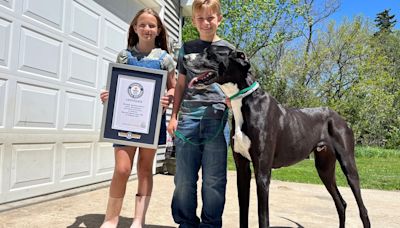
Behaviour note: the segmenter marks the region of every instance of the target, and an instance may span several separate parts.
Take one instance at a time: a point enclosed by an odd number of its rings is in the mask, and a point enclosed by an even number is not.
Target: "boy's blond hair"
[[[219,0],[194,0],[192,4],[192,13],[194,13],[199,11],[205,8],[209,8],[211,9],[219,15],[221,15],[221,5]]]

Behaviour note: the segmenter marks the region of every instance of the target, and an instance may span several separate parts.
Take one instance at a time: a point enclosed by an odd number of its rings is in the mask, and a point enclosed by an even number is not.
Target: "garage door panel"
[[[106,19],[105,22],[105,34],[104,32],[105,38],[105,49],[115,54],[117,54],[123,49],[126,47],[126,30],[128,29],[124,29],[118,26]]]
[[[87,129],[94,130],[95,108],[95,102],[96,97],[79,94],[66,92],[66,97],[65,119],[64,123],[65,123],[64,129]]]
[[[23,6],[23,14],[26,16],[39,21],[62,31],[63,14],[64,15],[63,11],[64,1],[62,0],[25,0]]]
[[[101,62],[102,62],[102,65],[101,72],[99,72],[99,86],[101,89],[105,89],[106,88],[108,72],[108,68],[110,63],[115,63],[115,60],[114,60],[103,58]]]
[[[59,91],[54,89],[46,88],[28,84],[18,83],[16,93],[16,102],[15,119],[14,124],[16,128],[56,128],[57,124],[56,122],[57,118],[58,103]]]
[[[11,185],[9,190],[14,191],[21,189],[44,185],[47,184],[51,184],[54,180],[55,144],[24,144],[18,145],[12,145]]]
[[[11,36],[11,22],[7,20],[0,18],[0,66],[3,66],[8,67],[9,61],[9,49],[11,42],[10,40]]]
[[[60,80],[60,67],[61,49],[62,45],[61,41],[52,38],[46,35],[30,29],[23,27],[21,29],[20,49],[19,58],[19,70],[22,71],[32,73],[38,76],[42,76],[54,78]]]
[[[6,97],[7,81],[2,79],[0,79],[0,128],[3,128],[5,123],[5,115],[6,111],[5,106]]]
[[[97,159],[97,166],[96,164],[97,170],[97,175],[106,174],[112,173],[114,169],[114,153],[112,148],[112,144],[108,143],[100,143],[98,144]]]
[[[107,78],[108,74],[108,68],[110,63],[115,61],[103,58],[101,62],[102,65],[101,72],[99,72],[99,88],[104,89],[106,89]],[[102,118],[103,112],[103,105],[102,105],[98,107],[97,112],[97,116],[100,117],[96,119],[95,129],[100,131]]]
[[[62,153],[61,166],[61,182],[69,181],[87,177],[91,175],[92,165],[93,147],[93,143],[67,143],[63,145]]]
[[[71,34],[76,37],[92,44],[98,46],[99,35],[100,15],[96,13],[88,8],[75,1],[74,1],[72,5],[72,15],[71,30]]]
[[[5,167],[5,164],[3,163],[4,161],[3,156],[4,158],[4,144],[0,144],[0,167]],[[3,180],[3,170],[4,169],[0,168],[0,186],[4,186],[3,183],[2,178]],[[0,187],[0,193],[2,193],[3,189],[3,187]]]
[[[97,64],[98,66],[97,60],[97,56],[82,49],[73,46],[69,46],[68,51],[69,52],[68,56],[68,72],[67,81],[78,84],[83,85],[89,86],[95,88],[96,88]]]
[[[0,5],[1,5],[10,9],[14,8],[12,7],[14,2],[14,1],[15,0],[0,0]]]

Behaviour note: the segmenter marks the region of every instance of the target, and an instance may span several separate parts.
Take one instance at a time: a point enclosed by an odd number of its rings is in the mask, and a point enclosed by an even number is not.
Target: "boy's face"
[[[202,8],[202,9],[195,12],[194,13],[192,19],[194,25],[200,34],[200,38],[211,38],[215,36],[216,34],[217,29],[222,20],[222,16],[217,14],[213,9],[209,8]]]

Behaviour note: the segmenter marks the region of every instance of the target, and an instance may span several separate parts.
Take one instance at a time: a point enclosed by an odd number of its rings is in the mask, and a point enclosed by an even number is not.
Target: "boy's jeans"
[[[174,180],[175,184],[175,189],[172,202],[172,214],[176,223],[180,224],[180,228],[193,227],[222,227],[222,215],[224,207],[227,177],[227,145],[224,132],[225,127],[226,120],[223,120],[221,129],[221,119],[196,119],[182,118],[179,122],[177,130],[181,133],[194,144],[205,143],[200,145],[194,145],[179,138],[175,138],[176,158],[176,172]],[[201,166],[202,170],[202,186],[201,193],[203,204],[201,215],[201,220],[196,216],[197,200],[197,188],[198,172]],[[217,131],[220,132],[213,141],[207,141],[216,135]]]

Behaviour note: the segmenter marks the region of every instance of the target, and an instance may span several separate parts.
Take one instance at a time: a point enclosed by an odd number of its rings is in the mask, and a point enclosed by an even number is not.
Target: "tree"
[[[321,22],[333,14],[340,6],[339,0],[334,0],[326,1],[321,8],[315,7],[321,5],[315,3],[315,0],[302,0],[302,2],[305,7],[304,14],[303,12],[302,16],[305,22],[305,27],[306,27],[303,31],[302,35],[306,40],[306,45],[304,51],[304,66],[302,76],[302,80],[301,84],[305,86],[309,83],[312,78],[308,71],[308,61],[309,57],[312,47],[314,37],[313,36],[315,32],[315,28],[317,24]]]
[[[366,23],[363,18],[357,17],[351,22],[345,20],[342,24],[336,25],[332,21],[326,29],[318,31],[315,35],[316,39],[312,43],[312,47],[309,52],[307,69],[309,77],[308,82],[303,86],[299,86],[303,81],[301,76],[304,69],[304,50],[307,45],[307,38],[291,47],[287,47],[284,54],[278,64],[278,69],[269,79],[267,84],[274,93],[288,105],[293,107],[328,106],[343,115],[353,128],[358,144],[367,145],[383,146],[389,148],[400,148],[400,59],[400,48],[398,44],[400,40],[397,32],[373,36],[372,26]]]
[[[309,106],[315,103],[309,95],[313,91],[310,91],[310,84],[314,79],[314,77],[318,77],[318,72],[317,68],[311,66],[322,62],[315,62],[315,57],[319,56],[317,52],[315,52],[314,48],[315,33],[318,32],[318,25],[322,22],[334,13],[335,13],[340,6],[340,2],[337,0],[325,0],[322,5],[321,2],[317,2],[314,0],[301,0],[301,4],[304,6],[304,10],[301,15],[304,21],[304,27],[305,28],[301,29],[302,33],[302,38],[305,39],[305,46],[300,49],[303,51],[303,55],[304,56],[300,57],[301,61],[298,65],[302,67],[298,72],[298,78],[296,81],[296,86],[294,87],[292,92],[296,100],[292,100],[300,105],[304,105]]]
[[[295,20],[302,11],[302,7],[299,3],[299,0],[254,0],[250,1],[234,0],[222,0],[221,5],[230,7],[223,7],[223,22],[220,26],[219,34],[232,43],[239,49],[244,50],[249,59],[256,57],[259,52],[266,48],[298,36],[298,33]]]
[[[380,33],[391,33],[397,21],[394,19],[395,15],[389,15],[389,13],[390,9],[385,9],[385,10],[377,14],[377,16],[375,20],[376,24],[376,27],[378,27],[379,31],[374,34],[376,35]]]
[[[392,112],[385,113],[384,119],[387,119],[386,123],[380,127],[385,129],[384,133],[385,139],[384,147],[393,148],[400,148],[400,57],[400,46],[398,45],[400,42],[400,31],[394,31],[390,33],[381,33],[372,37],[371,42],[371,47],[379,58],[383,59],[382,63],[376,66],[381,68],[383,73],[376,74],[380,81],[386,78],[388,82],[383,89],[392,96],[392,102],[388,105]]]

